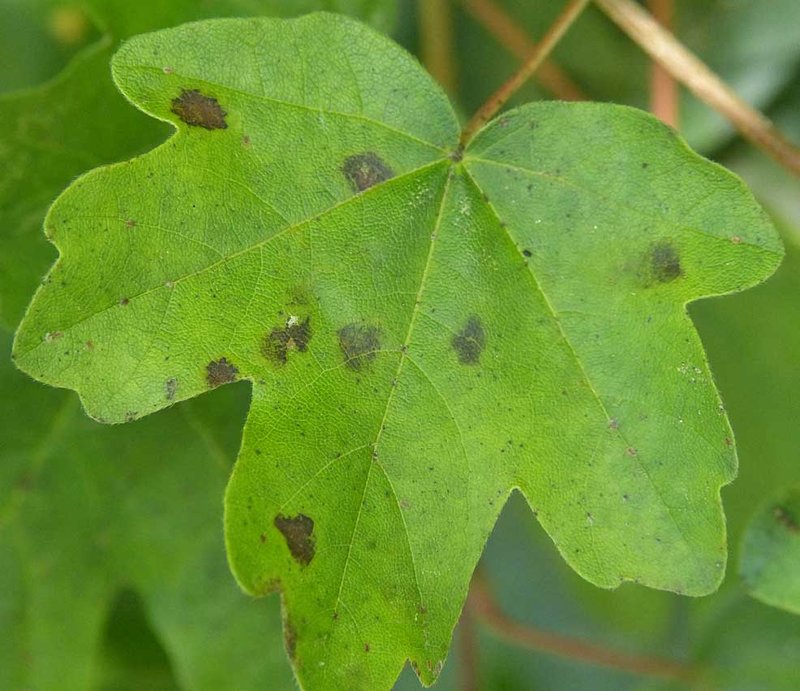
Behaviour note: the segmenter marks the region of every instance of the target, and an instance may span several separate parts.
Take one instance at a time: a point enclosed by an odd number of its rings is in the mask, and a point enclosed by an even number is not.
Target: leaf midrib
[[[340,604],[356,534],[365,502],[366,494],[373,468],[378,465],[392,491],[398,513],[402,518],[403,533],[410,558],[418,599],[419,609],[423,609],[423,601],[421,587],[408,527],[398,494],[388,473],[381,463],[379,456],[370,459],[354,524],[336,597],[336,607]],[[448,173],[443,188],[439,206],[429,244],[426,262],[421,275],[418,289],[414,297],[408,326],[399,357],[393,380],[399,382],[407,359],[417,317],[420,310],[421,297],[426,288],[445,207],[452,180]],[[390,388],[383,414],[376,433],[374,442],[370,445],[376,454],[398,385],[393,384]],[[427,631],[423,614],[422,630],[425,637],[424,647],[427,647]]]

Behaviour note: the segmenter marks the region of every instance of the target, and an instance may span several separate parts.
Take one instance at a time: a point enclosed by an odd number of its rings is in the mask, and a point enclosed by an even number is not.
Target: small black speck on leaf
[[[355,192],[360,192],[394,177],[394,172],[375,152],[365,152],[365,153],[353,155],[346,158],[342,167],[342,172]]]
[[[479,363],[480,356],[486,345],[486,336],[481,321],[478,317],[473,315],[467,321],[463,328],[452,338],[451,345],[457,354],[460,364],[474,365]]]
[[[313,535],[314,523],[313,519],[303,514],[291,517],[280,514],[275,517],[274,522],[275,527],[283,534],[292,557],[302,566],[307,566],[315,556],[315,539]]]
[[[206,367],[206,379],[208,384],[211,388],[215,388],[221,385],[235,381],[238,374],[238,369],[224,357],[220,359],[210,362]]]
[[[191,126],[201,127],[210,130],[228,128],[224,117],[228,114],[221,107],[216,98],[207,96],[195,89],[183,89],[180,96],[172,99],[171,111],[179,117],[182,121]]]

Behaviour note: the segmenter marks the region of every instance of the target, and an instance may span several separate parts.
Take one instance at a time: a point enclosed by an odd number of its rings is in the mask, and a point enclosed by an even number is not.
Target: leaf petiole
[[[519,90],[544,62],[572,25],[588,5],[591,0],[570,0],[555,22],[550,27],[526,62],[483,104],[463,129],[460,139],[461,148],[465,147],[478,131],[497,114],[514,94]]]

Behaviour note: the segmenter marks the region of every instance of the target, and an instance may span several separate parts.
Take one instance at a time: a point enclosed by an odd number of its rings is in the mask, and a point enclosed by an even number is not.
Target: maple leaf
[[[611,105],[536,103],[503,114],[461,150],[458,123],[444,95],[414,60],[385,38],[350,20],[320,13],[295,20],[216,20],[133,38],[114,56],[114,79],[134,104],[180,130],[168,142],[140,158],[94,171],[75,182],[52,207],[44,227],[62,255],[40,289],[16,338],[17,364],[41,381],[78,390],[89,414],[105,422],[129,421],[235,380],[252,382],[252,400],[240,454],[226,495],[226,538],[233,570],[246,591],[260,595],[280,587],[285,601],[287,647],[300,679],[312,688],[389,687],[407,658],[428,684],[440,670],[474,565],[508,493],[518,487],[569,564],[594,584],[612,588],[626,580],[697,596],[714,590],[722,577],[726,552],[719,489],[736,474],[732,435],[685,305],[693,299],[740,290],[767,278],[781,260],[782,246],[769,221],[738,178],[693,154],[673,132],[640,111]]]

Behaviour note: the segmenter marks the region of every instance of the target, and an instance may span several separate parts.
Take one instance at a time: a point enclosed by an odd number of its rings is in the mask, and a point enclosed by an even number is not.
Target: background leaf
[[[800,490],[792,489],[783,492],[758,511],[745,533],[740,573],[748,590],[760,600],[800,615],[800,525],[797,515],[800,510]]]
[[[115,595],[128,588],[141,595],[148,619],[167,652],[182,689],[263,688],[270,682],[287,689],[293,682],[284,658],[276,600],[255,604],[236,591],[226,565],[220,531],[221,495],[235,450],[244,401],[237,391],[220,392],[211,399],[177,407],[168,413],[125,428],[101,426],[85,418],[73,394],[51,392],[27,380],[4,359],[0,369],[0,415],[5,433],[0,454],[0,554],[3,567],[0,571],[0,684],[3,688],[94,689],[101,676],[100,639]],[[3,353],[8,353],[9,337],[3,339]]]

